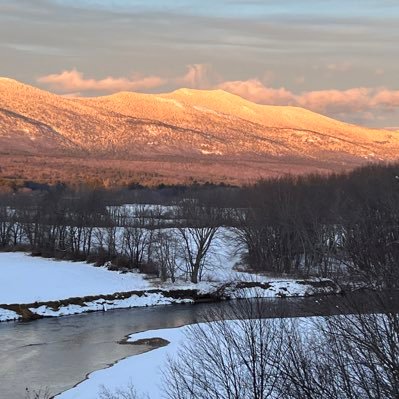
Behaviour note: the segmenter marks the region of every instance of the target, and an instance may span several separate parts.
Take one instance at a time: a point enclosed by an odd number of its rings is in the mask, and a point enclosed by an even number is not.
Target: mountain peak
[[[23,90],[37,93],[41,93],[42,95],[51,96],[58,96],[55,94],[39,88],[30,84],[14,79],[6,77],[0,77],[0,83],[5,90],[11,90],[9,91],[23,89]]]
[[[226,94],[231,94],[221,89],[199,89],[183,87],[178,89],[177,89],[167,94],[171,94],[176,93],[188,95],[203,94],[219,94],[217,95]]]
[[[221,89],[200,89],[184,88],[180,88],[176,90],[168,93],[163,93],[164,96],[172,96],[177,95],[181,96],[194,97],[223,98],[238,99],[245,101],[244,99],[236,95]]]
[[[0,83],[3,83],[17,85],[23,85],[23,83],[14,79],[6,77],[1,77],[0,75]]]

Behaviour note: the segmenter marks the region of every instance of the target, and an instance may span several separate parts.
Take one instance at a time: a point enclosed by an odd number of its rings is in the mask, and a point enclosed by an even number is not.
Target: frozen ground
[[[140,290],[148,288],[149,284],[139,273],[122,274],[84,263],[79,262],[59,261],[29,256],[23,253],[0,253],[0,304],[23,304],[64,299],[68,298]]]

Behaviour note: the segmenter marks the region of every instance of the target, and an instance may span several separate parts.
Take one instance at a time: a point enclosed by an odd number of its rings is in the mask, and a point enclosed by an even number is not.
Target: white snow
[[[201,112],[203,112],[211,114],[218,115],[216,116],[228,117],[229,115],[224,114],[211,109],[203,106],[199,106],[196,105],[192,107]]]
[[[109,390],[123,389],[127,388],[130,384],[134,386],[139,393],[147,393],[152,398],[161,398],[161,370],[165,363],[168,356],[175,354],[178,348],[180,343],[184,338],[184,333],[188,327],[186,326],[179,328],[158,330],[154,330],[131,335],[128,341],[132,342],[140,339],[155,338],[163,338],[171,343],[167,346],[150,351],[140,355],[129,357],[118,362],[110,368],[97,371],[90,374],[87,379],[75,387],[55,397],[59,399],[98,399],[101,386],[105,386]]]
[[[20,317],[16,312],[9,310],[1,308],[0,309],[0,322],[7,321],[18,320]]]
[[[98,267],[80,262],[58,261],[30,256],[22,253],[0,253],[0,304],[22,304],[63,299],[74,297],[80,297],[92,295],[108,294],[138,290],[149,288],[149,283],[138,273],[121,274],[117,272],[110,271],[103,267]]]
[[[81,262],[61,261],[30,256],[22,253],[0,253],[0,304],[32,304],[36,302],[47,302],[79,297],[113,294],[118,292],[147,291],[151,289],[168,290],[195,290],[204,295],[217,292],[225,298],[303,296],[321,293],[334,293],[334,287],[315,288],[310,284],[290,278],[277,278],[264,275],[257,275],[235,269],[240,263],[240,254],[234,247],[231,230],[222,227],[217,233],[207,256],[206,267],[202,273],[202,281],[196,285],[188,282],[183,258],[178,258],[176,275],[178,279],[175,283],[162,282],[158,279],[146,280],[143,275],[136,272],[124,274]],[[123,299],[96,299],[81,305],[72,303],[53,310],[50,306],[30,306],[30,311],[41,316],[52,317],[102,310],[149,306],[185,302],[191,302],[191,300],[178,300],[165,297],[162,293],[145,292],[142,296],[136,295]],[[0,322],[15,317],[9,314],[0,318]],[[250,288],[253,283],[260,283],[265,286]],[[173,234],[174,229],[166,229]],[[243,286],[240,282],[248,283]],[[163,211],[170,211],[169,207]]]
[[[129,337],[128,342],[132,342],[143,339],[160,338],[169,341],[168,345],[142,354],[129,357],[118,362],[109,368],[97,371],[90,374],[87,379],[75,387],[56,396],[57,399],[98,399],[103,386],[112,392],[119,389],[123,390],[130,386],[134,387],[140,397],[147,394],[150,399],[158,399],[164,397],[162,385],[163,374],[168,358],[172,358],[176,356],[180,347],[187,338],[186,333],[190,326],[184,326],[179,328],[168,329],[152,330],[141,333],[133,334]],[[316,317],[312,318],[299,318],[295,320],[301,332],[308,334],[311,332],[312,326],[310,319],[319,319]]]
[[[178,299],[168,298],[159,293],[146,293],[141,296],[133,295],[131,297],[124,299],[116,299],[110,300],[100,299],[90,302],[86,302],[83,306],[71,304],[64,306],[62,306],[57,310],[52,309],[47,306],[43,305],[39,307],[33,307],[29,308],[30,311],[41,316],[50,317],[55,317],[97,311],[105,311],[113,309],[121,309],[162,305],[169,305],[175,303],[189,303],[193,301],[189,299]]]
[[[183,109],[185,108],[184,105],[180,102],[174,99],[170,99],[161,97],[155,97],[156,100],[162,102],[167,102],[172,104],[179,108]]]
[[[291,279],[279,279],[237,271],[232,268],[238,261],[238,255],[231,255],[232,251],[219,236],[209,254],[210,268],[204,272],[202,281],[196,285],[183,280],[184,272],[176,283],[168,282],[164,283],[156,279],[149,283],[141,274],[132,272],[123,274],[80,262],[60,261],[34,257],[21,253],[0,253],[0,304],[32,304],[36,302],[54,301],[78,297],[107,295],[119,292],[144,291],[143,295],[133,295],[127,298],[99,299],[87,301],[82,305],[72,303],[53,310],[50,306],[30,306],[30,311],[41,316],[52,317],[96,311],[170,304],[174,303],[193,302],[189,299],[174,299],[166,297],[161,293],[147,292],[152,289],[158,289],[162,291],[175,290],[198,290],[198,294],[211,294],[217,291],[225,298],[279,297],[288,296],[303,296],[321,293],[333,293],[337,291],[332,287],[315,288],[310,284]],[[19,318],[15,314],[2,312],[0,322]],[[252,283],[261,283],[265,286],[250,288]],[[248,287],[240,289],[240,282],[246,282]]]
[[[223,153],[221,151],[217,150],[202,150],[201,148],[200,152],[204,155],[223,155]]]
[[[289,297],[300,297],[314,295],[319,293],[330,294],[339,293],[339,288],[332,286],[330,287],[316,288],[303,279],[301,285],[300,280],[274,280],[264,282],[269,286],[266,288],[259,287],[247,288],[242,288],[236,289],[234,286],[225,290],[226,293],[232,298],[238,299],[245,298],[266,298]]]

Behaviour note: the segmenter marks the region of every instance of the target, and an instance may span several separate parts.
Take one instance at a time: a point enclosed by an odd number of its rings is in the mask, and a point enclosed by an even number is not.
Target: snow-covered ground
[[[217,239],[215,248],[210,253],[212,269],[207,269],[200,284],[192,284],[180,278],[176,283],[162,283],[158,280],[145,280],[144,275],[136,272],[122,273],[80,262],[60,261],[35,257],[20,253],[0,253],[0,305],[21,305],[64,300],[64,303],[31,305],[27,310],[26,319],[35,315],[53,317],[95,311],[161,305],[194,301],[188,290],[194,290],[200,295],[224,298],[276,297],[295,296],[305,296],[317,294],[331,294],[338,291],[335,286],[317,288],[307,281],[300,281],[292,279],[279,279],[237,271],[233,269],[237,259],[223,244],[221,239]],[[19,319],[21,317],[14,311],[21,312],[20,308],[12,307],[8,310],[0,306],[0,322]],[[186,290],[187,294],[172,298],[165,291]],[[138,290],[137,294],[117,295],[115,293],[127,293]],[[89,296],[94,298],[83,298]],[[78,300],[72,298],[82,298]]]
[[[329,286],[322,287],[312,286],[311,281],[317,282],[322,280],[293,280],[288,279],[284,280],[280,279],[268,279],[264,276],[262,281],[257,280],[261,285],[252,287],[240,287],[244,284],[237,283],[225,288],[224,293],[228,297],[233,299],[252,298],[271,298],[294,297],[298,297],[311,296],[323,293],[324,294],[333,294],[339,292],[339,288],[333,284]],[[262,283],[265,285],[262,288]],[[252,280],[246,280],[250,282]]]
[[[160,399],[162,390],[161,383],[162,378],[161,371],[168,357],[176,353],[185,336],[185,332],[189,326],[185,326],[179,328],[156,330],[131,335],[128,340],[131,342],[143,339],[160,338],[164,339],[170,342],[167,346],[162,347],[140,355],[129,357],[118,362],[109,368],[97,371],[90,374],[87,379],[73,388],[55,397],[58,399],[98,399],[103,386],[110,390],[122,389],[126,389],[129,385],[133,385],[139,394],[147,394],[152,398]]]
[[[17,320],[21,317],[16,312],[9,310],[0,308],[0,322],[7,321]]]
[[[38,307],[33,307],[28,309],[33,313],[41,316],[50,317],[55,317],[67,315],[78,314],[96,311],[105,311],[113,309],[122,309],[163,305],[169,305],[175,303],[192,303],[193,301],[189,299],[175,299],[166,297],[160,293],[145,293],[142,295],[133,295],[127,298],[121,299],[114,299],[110,300],[100,299],[84,302],[84,305],[70,304],[61,306],[56,310],[52,309],[46,305],[42,305]]]
[[[108,270],[103,267],[97,267],[81,262],[59,261],[29,256],[23,253],[0,253],[0,304],[23,304],[56,300],[77,297],[147,289],[150,285],[141,274],[135,273],[122,274]]]
[[[176,356],[180,348],[188,338],[186,334],[190,326],[184,326],[179,328],[155,330],[134,334],[129,337],[128,342],[132,342],[144,339],[160,338],[170,342],[167,345],[139,355],[129,357],[118,362],[109,368],[97,371],[90,374],[87,379],[73,388],[55,397],[58,399],[98,399],[104,387],[111,392],[115,392],[118,390],[127,390],[129,386],[135,389],[139,398],[147,397],[153,399],[160,399],[164,397],[163,378],[163,372],[167,364],[167,360]],[[314,328],[314,324],[307,318],[298,318],[295,322],[300,331],[309,335]]]

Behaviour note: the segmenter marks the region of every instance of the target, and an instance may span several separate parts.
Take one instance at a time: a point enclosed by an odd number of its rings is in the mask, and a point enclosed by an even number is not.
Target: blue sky
[[[171,1],[151,0],[108,0],[57,0],[57,3],[80,8],[84,7],[98,9],[105,9],[118,11],[125,10],[166,11],[171,11],[201,15],[240,16],[252,17],[256,18],[273,15],[296,15],[315,16],[326,15],[330,17],[349,17],[354,16],[376,18],[391,18],[399,13],[399,3],[395,0],[288,0],[282,1],[258,0],[223,0],[219,1],[211,0],[175,0]]]
[[[204,89],[223,88],[260,103],[287,104],[303,106],[339,119],[374,126],[399,126],[399,83],[397,76],[399,61],[399,0],[177,0],[170,1],[150,0],[0,0],[0,76],[7,76],[63,94],[100,95],[123,89],[151,92],[170,91],[182,86]]]

